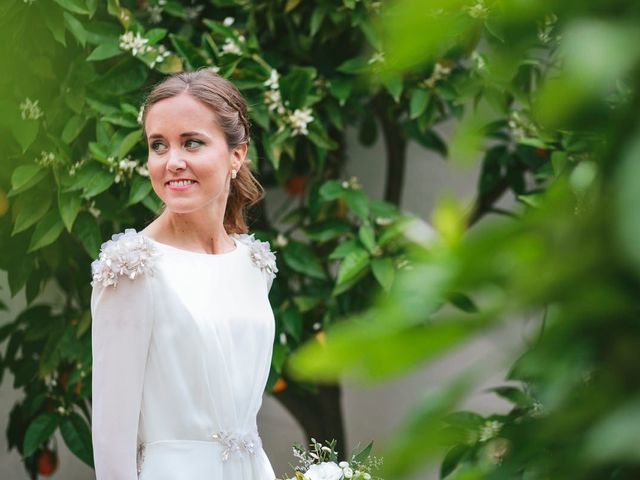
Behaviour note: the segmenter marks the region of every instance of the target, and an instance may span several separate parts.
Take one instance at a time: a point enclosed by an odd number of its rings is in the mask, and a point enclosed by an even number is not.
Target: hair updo
[[[151,106],[162,100],[186,93],[208,106],[214,113],[218,127],[222,130],[230,151],[243,143],[250,143],[249,126],[246,102],[242,95],[234,84],[204,67],[195,71],[172,74],[153,87],[143,104],[141,122],[146,135],[146,117]],[[229,233],[246,233],[248,229],[246,222],[246,209],[260,200],[264,194],[264,190],[256,179],[245,161],[240,168],[235,179],[231,181],[224,217],[224,228]]]

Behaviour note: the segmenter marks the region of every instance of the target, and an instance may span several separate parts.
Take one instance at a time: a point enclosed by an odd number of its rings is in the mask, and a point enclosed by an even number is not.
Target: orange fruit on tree
[[[70,376],[70,372],[68,371],[63,371],[59,376],[59,382],[63,388],[64,389],[66,390],[67,385],[69,376]]]
[[[282,391],[286,388],[287,384],[287,382],[281,377],[279,377],[273,387],[272,390],[274,393],[278,393]]]
[[[57,453],[47,448],[40,451],[37,455],[37,464],[38,474],[45,476],[50,476],[57,470],[58,464],[58,458]]]
[[[286,192],[290,195],[295,196],[299,196],[303,195],[306,187],[307,178],[301,175],[292,175],[287,181],[284,188]]]

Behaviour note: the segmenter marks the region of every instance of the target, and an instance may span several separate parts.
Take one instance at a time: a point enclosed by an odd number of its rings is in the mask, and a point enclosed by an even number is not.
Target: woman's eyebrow
[[[191,131],[189,132],[185,132],[180,134],[180,137],[195,136],[199,135],[201,136],[208,137],[210,136],[203,132],[199,132]],[[148,138],[150,140],[158,138],[164,138],[161,134],[153,133],[155,134],[151,134]]]

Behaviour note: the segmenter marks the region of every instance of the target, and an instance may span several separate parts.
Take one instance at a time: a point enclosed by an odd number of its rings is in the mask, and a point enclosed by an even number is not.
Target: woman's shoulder
[[[274,279],[278,270],[276,264],[276,258],[275,254],[272,250],[268,241],[262,241],[255,238],[255,234],[249,234],[245,233],[241,234],[238,233],[230,235],[248,247],[250,257],[254,265]]]
[[[117,286],[120,277],[126,276],[132,280],[142,275],[153,275],[156,258],[159,254],[158,250],[146,236],[132,228],[127,228],[122,232],[113,234],[111,238],[101,245],[99,257],[91,263],[92,277],[91,286],[95,287],[97,283],[106,286]]]

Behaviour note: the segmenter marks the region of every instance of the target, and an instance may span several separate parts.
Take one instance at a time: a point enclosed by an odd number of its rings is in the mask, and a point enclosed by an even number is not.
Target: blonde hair
[[[212,109],[215,115],[218,127],[222,130],[230,151],[243,143],[250,143],[249,126],[246,101],[234,84],[204,67],[195,71],[172,74],[153,87],[142,106],[142,125],[146,135],[146,117],[151,106],[162,100],[186,93],[190,95]],[[237,173],[236,178],[231,181],[224,217],[224,228],[229,233],[247,233],[246,210],[264,197],[264,190],[251,171],[245,161]]]

